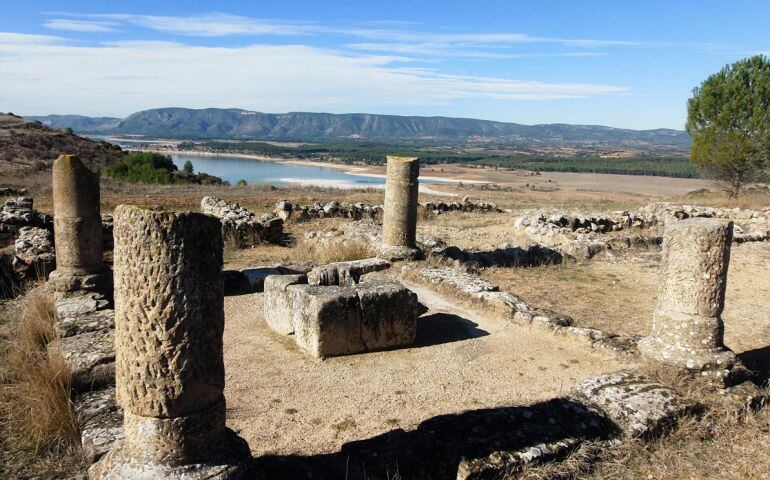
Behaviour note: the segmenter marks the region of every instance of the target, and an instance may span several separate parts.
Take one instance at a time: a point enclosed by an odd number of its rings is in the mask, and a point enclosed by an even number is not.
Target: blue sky
[[[687,100],[693,87],[727,63],[770,50],[770,2],[764,1],[464,1],[287,1],[277,2],[49,1],[3,2],[0,18],[0,110],[25,115],[64,113],[121,117],[142,109],[169,106],[192,107],[234,107],[267,112],[310,111],[459,116],[525,123],[581,123],[633,128],[683,128]]]

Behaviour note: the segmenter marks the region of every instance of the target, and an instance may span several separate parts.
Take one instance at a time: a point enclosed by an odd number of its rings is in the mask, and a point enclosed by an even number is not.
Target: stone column
[[[129,206],[118,206],[114,218],[116,389],[117,400],[124,412],[125,439],[93,467],[92,478],[241,478],[243,462],[249,458],[248,446],[225,427],[223,340],[224,323],[222,265],[223,247],[220,222],[212,216],[192,212],[178,213],[147,210]]]
[[[419,158],[388,156],[387,161],[382,244],[385,249],[393,249],[416,250],[416,231],[418,196]]]
[[[653,317],[651,335],[641,340],[638,347],[643,356],[665,364],[693,371],[728,371],[735,362],[735,354],[724,346],[723,339],[724,324],[720,316],[723,310],[733,227],[732,222],[703,218],[694,218],[681,221],[670,220],[666,225],[663,246],[663,269],[662,288]]]
[[[62,155],[53,163],[53,174],[54,234],[56,256],[56,269],[51,276],[56,291],[63,292],[74,291],[88,286],[89,278],[104,272],[102,257],[103,252],[100,207],[100,195],[99,176],[90,170],[74,155]]]

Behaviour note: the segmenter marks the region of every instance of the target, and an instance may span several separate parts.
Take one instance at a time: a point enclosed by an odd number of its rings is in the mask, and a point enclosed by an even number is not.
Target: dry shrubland
[[[60,478],[80,467],[79,441],[76,418],[70,400],[70,375],[63,359],[54,348],[50,357],[46,350],[47,343],[55,339],[52,326],[55,319],[54,306],[50,294],[33,290],[15,304],[0,306],[0,459],[0,478]]]

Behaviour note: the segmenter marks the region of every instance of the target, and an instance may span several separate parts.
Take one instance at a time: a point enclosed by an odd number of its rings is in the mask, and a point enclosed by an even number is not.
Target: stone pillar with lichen
[[[663,270],[662,287],[652,322],[652,334],[639,342],[639,349],[644,357],[672,366],[679,367],[692,371],[726,371],[731,369],[736,359],[735,354],[724,346],[723,339],[724,325],[721,316],[723,310],[733,228],[732,222],[716,219],[695,218],[679,221],[669,221],[666,225],[663,244]]]
[[[387,167],[385,193],[382,243],[385,248],[390,247],[416,249],[416,232],[418,196],[419,158],[387,156]]]
[[[225,427],[223,340],[224,323],[222,265],[223,247],[219,221],[211,216],[193,212],[177,213],[149,210],[128,206],[118,206],[114,219],[116,389],[117,399],[124,412],[125,439],[92,467],[91,476],[99,479],[116,478],[239,478],[249,457],[248,445]]]
[[[61,155],[55,161],[53,167],[54,234],[56,253],[56,269],[50,277],[55,290],[59,292],[67,292],[85,288],[90,279],[104,272],[102,257],[103,251],[100,209],[100,195],[99,176],[88,168],[74,155]]]

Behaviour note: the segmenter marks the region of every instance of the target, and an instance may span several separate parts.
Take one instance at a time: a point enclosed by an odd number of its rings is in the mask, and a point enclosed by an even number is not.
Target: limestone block
[[[86,461],[92,463],[96,461],[109,451],[116,442],[124,439],[123,426],[123,413],[116,403],[114,387],[109,387],[104,389],[85,393],[77,397],[74,402],[75,411],[78,419],[79,428],[81,435],[81,443]]]
[[[106,329],[114,329],[114,310],[110,309],[104,309],[91,312],[70,314],[65,316],[59,315],[59,321],[55,324],[54,328],[58,336],[62,338],[69,337],[85,333]]]
[[[286,289],[293,294],[296,307],[293,311],[293,323],[296,343],[304,350],[317,357],[324,357],[349,354],[365,351],[366,347],[361,337],[361,312],[358,294],[355,289],[349,287],[298,285],[291,285]]]
[[[379,258],[369,258],[360,260],[344,262],[337,262],[317,267],[312,270],[308,273],[308,283],[312,285],[324,285],[353,286],[357,284],[361,276],[369,273],[384,270],[390,267],[390,262]]]
[[[48,345],[49,355],[56,355],[58,350],[71,371],[73,390],[80,391],[94,388],[98,386],[112,384],[115,376],[115,332],[111,329],[102,329],[60,339]]]
[[[262,267],[260,268],[250,268],[241,270],[241,272],[245,277],[249,285],[249,292],[264,292],[265,279],[269,276],[274,275],[281,275],[284,273],[279,267]]]
[[[695,402],[684,398],[675,391],[640,374],[633,372],[618,372],[588,380],[575,387],[575,394],[600,409],[628,436],[648,438],[659,435],[672,426],[681,418],[698,412],[701,406]]]
[[[360,337],[366,351],[378,350],[413,344],[416,338],[416,319],[419,306],[416,294],[405,287],[399,281],[378,273],[372,273],[365,276],[356,288],[361,310],[361,320]]]
[[[272,275],[265,278],[264,283],[264,317],[267,324],[270,328],[278,333],[288,335],[294,333],[294,327],[293,323],[294,315],[294,308],[300,308],[299,304],[295,307],[293,299],[294,297],[293,292],[288,289],[290,285],[307,284],[307,277],[302,274],[295,274],[293,275]]]

